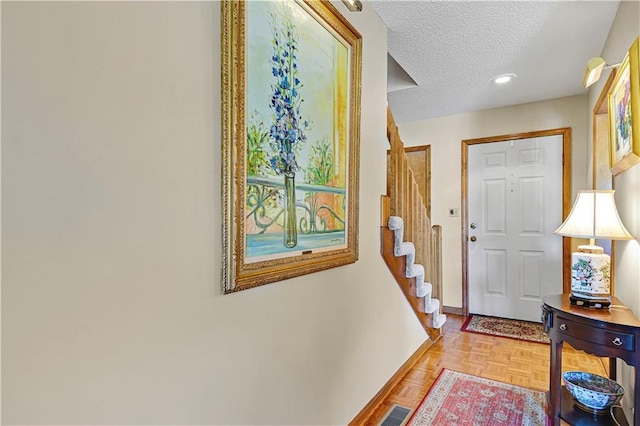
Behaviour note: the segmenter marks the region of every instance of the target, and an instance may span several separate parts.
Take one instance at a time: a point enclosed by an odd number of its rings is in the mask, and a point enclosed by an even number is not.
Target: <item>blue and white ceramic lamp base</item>
[[[591,300],[610,300],[610,256],[602,252],[602,248],[595,246],[580,246],[579,251],[572,254],[572,276],[571,285],[572,295],[579,298]],[[594,253],[586,250],[600,251]]]

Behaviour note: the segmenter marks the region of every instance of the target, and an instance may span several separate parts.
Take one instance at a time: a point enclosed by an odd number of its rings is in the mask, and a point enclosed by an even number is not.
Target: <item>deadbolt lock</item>
[[[474,223],[471,223],[470,225],[471,229],[476,229],[477,227],[478,226]]]

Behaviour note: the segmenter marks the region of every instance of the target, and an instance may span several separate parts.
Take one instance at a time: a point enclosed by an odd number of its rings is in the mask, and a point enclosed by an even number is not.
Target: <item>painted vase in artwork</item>
[[[295,186],[295,173],[284,173],[284,179],[285,189],[284,193],[285,197],[284,214],[284,245],[288,248],[294,248],[297,244],[296,213]]]

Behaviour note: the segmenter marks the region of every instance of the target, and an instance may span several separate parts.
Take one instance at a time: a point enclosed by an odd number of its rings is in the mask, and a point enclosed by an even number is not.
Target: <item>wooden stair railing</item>
[[[387,169],[387,195],[383,195],[381,201],[381,251],[384,259],[421,323],[434,342],[442,336],[442,325],[447,318],[441,313],[442,281],[441,251],[442,231],[440,225],[432,226],[411,169],[391,111],[387,107],[387,134],[390,145]],[[421,284],[416,282],[416,278],[407,278],[405,274],[406,266],[405,256],[395,256],[394,251],[394,233],[389,227],[389,218],[393,216],[401,218],[404,224],[404,241],[412,242],[415,247],[415,263],[424,266],[424,281],[432,284],[428,296],[418,298],[417,289]],[[428,298],[437,299],[437,312],[427,313],[430,302]]]
[[[442,294],[441,250],[442,232],[440,226],[432,226],[411,170],[391,112],[388,108],[387,134],[391,146],[387,169],[387,195],[381,196],[381,253],[384,260],[420,322],[430,337],[394,375],[349,424],[351,426],[371,424],[369,419],[374,411],[391,393],[426,351],[443,335],[442,327],[447,317],[441,313],[440,299]],[[408,254],[396,255],[396,249],[400,245],[400,252]],[[414,276],[416,271],[421,271],[424,267],[424,273]],[[411,273],[412,277],[407,277],[408,269]],[[417,282],[417,278],[422,280],[422,284]],[[425,281],[431,282],[427,287]]]

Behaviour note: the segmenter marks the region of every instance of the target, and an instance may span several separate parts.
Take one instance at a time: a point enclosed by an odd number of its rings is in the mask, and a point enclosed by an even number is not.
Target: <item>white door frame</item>
[[[462,315],[469,316],[468,258],[468,240],[469,236],[468,219],[468,146],[476,144],[490,143],[557,135],[562,135],[563,139],[562,180],[563,180],[562,197],[563,220],[568,214],[571,207],[572,188],[571,179],[571,127],[560,128],[540,131],[495,136],[461,141],[462,157],[462,163],[461,168],[462,172],[461,213],[462,261]],[[563,293],[568,293],[570,289],[570,260],[571,243],[569,237],[563,237]]]

